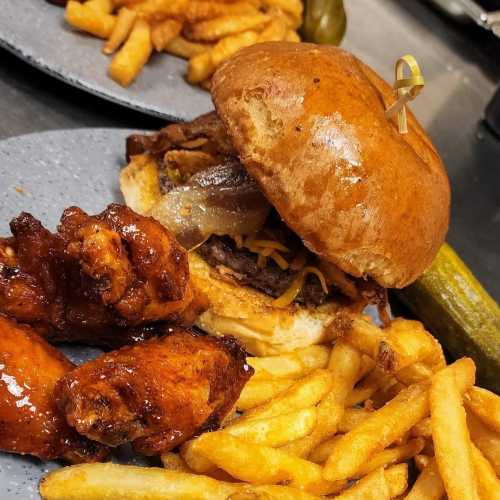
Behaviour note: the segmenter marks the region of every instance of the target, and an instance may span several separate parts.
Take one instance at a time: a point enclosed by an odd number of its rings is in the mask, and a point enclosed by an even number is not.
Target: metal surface
[[[41,0],[2,0],[0,19],[0,44],[24,60],[51,75],[72,85],[104,98],[142,112],[168,119],[191,119],[211,108],[210,94],[196,86],[189,85],[184,78],[187,63],[179,58],[164,54],[154,54],[137,79],[130,87],[124,88],[108,77],[107,72],[110,58],[102,53],[102,40],[74,31],[64,20],[64,10]]]

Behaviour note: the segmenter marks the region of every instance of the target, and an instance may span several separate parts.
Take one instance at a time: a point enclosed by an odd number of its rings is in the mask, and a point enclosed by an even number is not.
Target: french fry
[[[395,377],[401,382],[406,385],[409,385],[430,379],[434,373],[432,369],[422,362],[418,362],[410,365],[402,369],[395,373]]]
[[[445,492],[444,485],[439,473],[435,458],[431,458],[427,466],[426,466],[418,477],[412,488],[404,500],[439,500],[444,496]]]
[[[188,63],[187,78],[188,81],[193,84],[201,82],[207,79],[212,75],[216,68],[216,66],[212,60],[211,52],[207,51],[200,54],[196,55],[190,59]]]
[[[366,376],[351,392],[347,398],[345,403],[347,407],[355,406],[370,398],[374,394],[385,385],[392,381],[392,377],[380,369],[376,368]]]
[[[402,463],[387,468],[384,472],[386,480],[388,484],[390,496],[392,498],[400,497],[404,493],[408,487],[408,464]]]
[[[325,465],[324,474],[325,479],[330,480],[345,479],[355,477],[358,470],[375,454],[381,451],[407,432],[412,427],[426,416],[429,410],[428,399],[428,389],[426,384],[417,384],[407,388],[382,408],[374,412],[350,432],[346,434],[338,441]]]
[[[150,27],[148,23],[142,19],[137,19],[128,39],[120,50],[113,58],[109,67],[109,73],[112,78],[123,86],[129,86],[137,76],[150,57],[152,50]]]
[[[284,41],[293,42],[297,43],[301,42],[301,40],[299,35],[296,31],[292,30],[288,30],[286,33]]]
[[[184,29],[185,36],[190,39],[196,41],[205,41],[212,42],[231,35],[235,35],[250,30],[256,30],[261,28],[272,19],[267,15],[259,13],[254,14],[240,15],[228,15],[217,17],[217,18],[187,25]]]
[[[414,457],[414,461],[417,468],[421,473],[429,463],[431,459],[431,457],[427,455],[423,454],[419,454]]]
[[[94,463],[65,467],[53,471],[43,478],[40,484],[40,494],[44,500],[101,500],[105,499],[136,500],[225,500],[240,490],[240,486],[235,483],[225,483],[208,477],[156,468],[151,468],[121,465],[109,463]]]
[[[65,16],[65,20],[73,27],[77,29],[91,34],[100,38],[107,39],[111,34],[114,28],[116,21],[116,17],[110,14],[105,13],[89,7],[75,0],[71,0],[66,4]]]
[[[215,45],[211,53],[212,61],[215,66],[217,66],[243,48],[257,43],[258,39],[258,34],[253,31],[246,31],[237,35],[229,36],[222,39]]]
[[[413,427],[411,431],[411,436],[416,437],[423,437],[428,438],[432,437],[432,432],[431,421],[429,417],[427,417]]]
[[[370,319],[364,316],[354,316],[352,319],[352,324],[350,329],[343,335],[343,339],[347,341],[361,352],[376,360],[379,353],[380,345],[386,338],[382,330],[372,323]]]
[[[125,7],[122,7],[118,13],[115,25],[108,40],[102,49],[105,54],[111,54],[120,47],[130,34],[136,19],[136,12]]]
[[[373,411],[367,409],[361,408],[346,408],[342,417],[338,425],[338,432],[345,433],[350,431],[359,424],[367,418]]]
[[[331,483],[322,479],[322,471],[319,465],[288,454],[280,450],[247,442],[225,433],[205,433],[197,439],[198,451],[211,461],[237,479],[256,484],[273,484],[285,482],[289,485],[318,495],[333,493],[344,486],[344,482]]]
[[[337,500],[389,500],[391,497],[388,483],[382,467],[364,477],[351,487],[346,490],[336,497]]]
[[[500,481],[491,465],[477,447],[473,444],[471,444],[471,453],[477,480],[477,486],[480,499],[496,500],[500,500]]]
[[[240,419],[236,419],[222,431],[249,442],[257,444],[261,444],[272,447],[279,447],[291,441],[302,438],[312,432],[316,424],[318,416],[318,410],[314,407],[310,407],[282,415],[265,419],[249,420],[241,422]]]
[[[324,472],[325,479],[332,481],[354,477],[361,466],[369,460],[375,453],[379,452],[404,435],[415,425],[428,415],[429,411],[428,383],[421,383],[410,386],[402,391],[382,408],[374,412],[350,432],[346,434],[338,441],[325,465]],[[474,383],[475,367],[471,359],[464,358],[449,366],[440,372],[453,373],[461,392],[465,392]]]
[[[181,36],[177,36],[166,45],[165,51],[176,56],[188,59],[205,52],[211,49],[214,45],[191,42],[187,40]]]
[[[395,397],[398,393],[406,387],[406,385],[401,383],[402,382],[397,381],[395,377],[391,377],[384,385],[373,394],[371,395],[369,399],[373,408],[379,408]]]
[[[287,27],[281,18],[273,18],[271,22],[263,29],[259,36],[259,42],[281,41],[285,39],[287,32]]]
[[[156,21],[161,21],[169,17],[182,19],[188,7],[190,0],[145,0],[144,2],[138,3],[131,6],[141,18],[151,22]]]
[[[259,419],[272,417],[289,413],[293,411],[314,406],[322,399],[332,386],[333,382],[333,374],[328,370],[318,369],[303,379],[299,380],[286,391],[267,403],[259,407],[254,408],[248,411],[240,418],[240,422],[253,419]]]
[[[251,443],[272,447],[278,447],[309,434],[315,426],[317,418],[317,409],[313,407],[270,418],[245,421],[241,422],[238,418],[224,429],[212,434],[216,436],[228,434]],[[199,473],[207,473],[216,467],[207,459],[200,450],[200,437],[183,444],[181,451],[182,456],[191,469]]]
[[[424,438],[416,438],[403,445],[391,448],[388,448],[375,455],[358,470],[357,476],[361,477],[380,467],[384,467],[405,461],[413,457],[422,451],[425,443]]]
[[[308,460],[318,464],[323,464],[328,458],[331,454],[336,444],[342,436],[342,434],[338,434],[333,437],[324,441],[313,450],[308,458]]]
[[[87,0],[84,4],[85,6],[107,14],[108,14],[112,13],[113,9],[114,6],[112,1],[110,0]]]
[[[276,378],[297,379],[305,376],[314,370],[320,368],[327,368],[331,350],[328,346],[314,345],[305,348],[299,349],[290,353],[274,356],[262,357],[247,357],[247,363],[254,368],[255,372],[252,378],[253,381],[259,378]]]
[[[473,387],[464,395],[464,403],[466,408],[480,419],[492,430],[500,434],[500,397],[492,392],[482,388],[477,387]]]
[[[161,455],[161,460],[164,468],[169,470],[188,473],[192,472],[186,463],[179,454],[171,452],[166,452]]]
[[[237,1],[232,3],[228,3],[202,0],[203,1],[193,1],[189,2],[183,16],[189,24],[226,15],[237,15],[258,13],[256,6],[250,2],[246,1]]]
[[[306,457],[323,441],[336,433],[338,424],[344,414],[345,402],[357,379],[361,362],[361,356],[359,352],[347,343],[339,339],[332,350],[329,362],[329,369],[335,372],[331,389],[321,400],[318,406],[318,423],[312,432],[301,439],[290,443],[283,448],[283,450],[301,457]]]
[[[275,7],[286,13],[290,13],[295,17],[299,19],[302,17],[303,7],[303,3],[299,0],[264,0],[264,4],[269,7]]]
[[[296,381],[292,379],[287,379],[257,380],[253,381],[253,376],[248,383],[244,387],[236,404],[239,411],[249,410],[250,409],[263,404],[271,400],[292,386]]]
[[[474,415],[469,412],[467,414],[467,421],[470,434],[473,442],[492,465],[498,477],[500,477],[500,435],[492,431],[488,428]]]
[[[427,358],[431,355],[436,356],[436,363],[442,356],[441,348],[437,340],[426,331],[421,322],[398,318],[392,321],[388,327],[384,329],[387,343],[391,352],[394,353],[394,359],[389,360],[388,372],[396,372],[412,364]],[[444,368],[444,364],[438,368]],[[382,360],[382,366],[385,361]]]
[[[156,51],[160,52],[164,50],[169,43],[176,37],[180,34],[182,28],[182,24],[180,21],[173,19],[167,19],[155,24],[152,29],[151,33],[151,37],[153,45]]]
[[[476,481],[470,448],[470,438],[467,428],[465,411],[462,402],[462,392],[457,385],[453,372],[445,369],[439,372],[433,377],[429,395],[431,414],[432,437],[434,445],[436,460],[441,477],[445,485],[447,495],[450,500],[457,500],[478,499]]]
[[[272,485],[262,485],[258,486],[254,485],[249,485],[244,487],[238,492],[232,495],[228,500],[310,500],[320,500],[320,497],[308,493],[291,487]]]

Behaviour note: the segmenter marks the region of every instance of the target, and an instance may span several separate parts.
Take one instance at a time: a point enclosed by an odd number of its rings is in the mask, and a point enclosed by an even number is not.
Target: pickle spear
[[[404,289],[398,290],[396,294],[441,342],[453,357],[469,356],[473,358],[476,364],[479,384],[500,394],[500,307],[481,285],[464,263],[449,245],[444,244],[439,251],[432,265],[415,283]]]

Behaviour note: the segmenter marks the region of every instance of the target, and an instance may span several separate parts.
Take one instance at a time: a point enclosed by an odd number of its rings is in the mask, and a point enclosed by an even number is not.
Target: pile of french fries
[[[303,6],[300,0],[88,0],[82,3],[77,0],[68,0],[64,17],[72,27],[105,40],[103,53],[113,55],[109,68],[109,76],[124,87],[130,85],[139,74],[154,52],[164,52],[188,59],[187,81],[209,89],[212,75],[218,65],[244,47],[267,41],[301,41],[296,31],[302,23]]]
[[[203,434],[182,445],[179,451],[162,455],[164,469],[105,464],[76,465],[52,472],[41,481],[41,496],[47,500],[95,500],[103,498],[177,500],[206,499],[217,500],[337,498],[341,500],[406,498],[410,500],[449,499],[500,499],[500,397],[475,385],[475,365],[471,359],[463,358],[447,366],[439,343],[416,321],[396,319],[387,328],[378,328],[367,316],[356,316],[347,334],[330,345],[311,346],[289,354],[248,359],[255,373],[245,387],[233,411],[220,430]],[[409,465],[419,473],[415,480],[409,480]]]

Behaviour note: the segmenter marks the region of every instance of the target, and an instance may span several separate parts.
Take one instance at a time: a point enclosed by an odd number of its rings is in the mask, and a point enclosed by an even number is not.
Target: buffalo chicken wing
[[[189,270],[186,252],[166,229],[151,218],[138,215],[126,207],[114,203],[99,215],[90,216],[77,207],[68,208],[63,214],[56,233],[49,232],[31,214],[23,213],[11,222],[13,237],[0,240],[0,311],[21,321],[30,323],[41,333],[51,340],[62,341],[81,341],[91,344],[117,345],[128,342],[130,329],[138,330],[141,338],[151,329],[151,323],[161,321],[191,322],[205,307],[203,297],[195,293],[189,279]]]
[[[132,441],[137,451],[149,455],[158,454],[173,448],[198,433],[217,426],[234,405],[244,385],[254,371],[246,364],[244,352],[232,338],[218,338],[198,335],[192,331],[175,328],[162,338],[154,339],[105,354],[67,374],[58,383],[58,402],[68,421],[78,432],[93,440],[112,446]]]
[[[73,364],[28,326],[18,324],[14,321],[0,315],[0,449],[8,452],[33,455],[45,460],[59,458],[63,458],[72,463],[101,460],[107,453],[106,447],[81,436],[67,424],[64,416],[57,406],[54,394],[56,382],[73,368]]]

